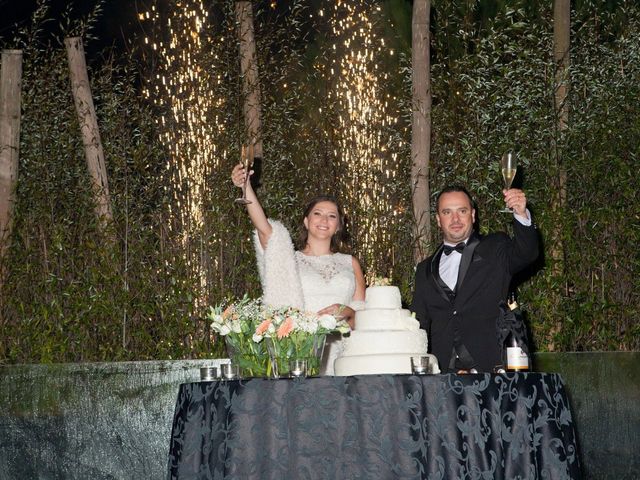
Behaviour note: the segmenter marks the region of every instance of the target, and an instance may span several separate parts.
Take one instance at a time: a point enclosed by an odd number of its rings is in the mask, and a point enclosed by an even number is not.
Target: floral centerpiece
[[[269,356],[264,343],[254,341],[254,335],[257,325],[261,323],[263,307],[259,299],[250,299],[245,295],[240,301],[226,305],[222,304],[214,307],[210,307],[207,317],[212,321],[211,328],[225,339],[228,354],[232,361],[240,367],[245,375],[252,376],[263,376],[268,375],[269,365]]]
[[[212,321],[211,326],[214,331],[224,337],[229,355],[233,362],[239,365],[245,375],[252,376],[272,376],[276,377],[288,374],[290,361],[296,359],[307,360],[307,375],[317,375],[327,334],[335,332],[346,333],[350,330],[345,320],[338,320],[331,315],[319,315],[291,307],[272,308],[261,304],[260,300],[251,300],[245,296],[241,301],[226,306],[222,305],[210,308],[208,318]]]
[[[319,315],[291,307],[284,307],[277,309],[265,309],[265,319],[257,326],[254,339],[258,342],[265,342],[270,355],[271,365],[271,375],[276,377],[288,374],[290,361],[296,359],[307,360],[307,375],[318,375],[327,334],[337,332],[346,333],[350,330],[346,321],[337,319],[331,315]]]

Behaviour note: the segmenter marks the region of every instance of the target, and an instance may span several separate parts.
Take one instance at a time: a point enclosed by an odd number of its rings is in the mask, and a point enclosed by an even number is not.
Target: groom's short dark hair
[[[469,200],[471,208],[475,210],[475,204],[473,199],[471,195],[465,187],[460,185],[451,185],[446,187],[437,194],[436,201],[436,212],[440,211],[439,210],[439,201],[442,195],[446,193],[457,192],[461,192],[465,194]]]

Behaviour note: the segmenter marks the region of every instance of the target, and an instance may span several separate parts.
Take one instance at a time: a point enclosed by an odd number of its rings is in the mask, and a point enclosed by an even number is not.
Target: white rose
[[[336,327],[337,323],[336,318],[332,315],[326,314],[324,314],[320,316],[318,320],[320,325],[324,328],[329,330],[333,330]]]
[[[231,331],[230,327],[229,326],[225,324],[220,326],[218,332],[219,330],[220,335],[224,336],[230,333]]]
[[[234,321],[233,323],[232,321],[231,330],[235,333],[240,333],[242,332],[241,323],[238,321]]]
[[[263,337],[262,335],[254,334],[252,338],[253,342],[258,343],[262,341]]]

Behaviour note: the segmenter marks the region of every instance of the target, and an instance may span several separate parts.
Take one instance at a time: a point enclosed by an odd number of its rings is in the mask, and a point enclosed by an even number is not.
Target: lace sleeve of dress
[[[263,302],[267,305],[276,307],[285,306],[292,306],[298,308],[304,308],[304,301],[300,279],[294,255],[294,249],[289,232],[280,221],[268,220],[273,229],[266,247],[262,248],[256,231],[254,231],[254,242],[257,264],[263,291]]]

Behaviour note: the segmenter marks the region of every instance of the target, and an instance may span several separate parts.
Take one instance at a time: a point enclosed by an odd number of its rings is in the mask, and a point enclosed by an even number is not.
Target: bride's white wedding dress
[[[295,258],[299,273],[306,310],[316,312],[326,307],[334,304],[349,305],[352,301],[356,286],[351,255],[339,253],[319,256],[308,256],[299,251],[295,251]],[[334,362],[341,352],[342,346],[341,334],[328,336],[324,352],[320,375],[334,375]]]
[[[261,247],[256,231],[254,238],[257,261],[263,289],[263,300],[267,305],[280,306],[289,305],[309,311],[315,312],[334,304],[351,305],[356,285],[351,255],[337,253],[320,256],[308,256],[298,251],[294,251],[290,236],[285,227],[279,221],[269,220],[274,229],[265,249]],[[332,335],[327,339],[320,374],[325,375],[334,375],[333,363],[341,351],[342,341],[340,335]]]

